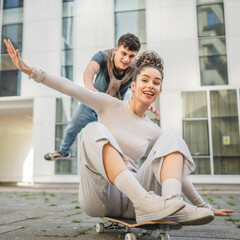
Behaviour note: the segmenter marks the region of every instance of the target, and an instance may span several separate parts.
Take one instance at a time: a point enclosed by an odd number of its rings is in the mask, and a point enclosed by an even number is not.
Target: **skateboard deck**
[[[158,238],[159,236],[161,240],[170,240],[170,236],[169,235],[166,231],[171,230],[176,230],[181,229],[182,226],[179,223],[167,221],[150,221],[139,223],[138,223],[133,219],[126,219],[116,218],[106,217],[102,217],[102,219],[107,220],[110,222],[110,226],[109,224],[98,223],[96,226],[96,231],[99,233],[103,233],[105,229],[113,229],[115,230],[120,229],[124,229],[124,227],[127,233],[125,237],[125,240],[136,240],[137,238],[135,234],[134,233],[130,233],[133,227],[134,228],[139,228],[143,230],[147,230],[143,233],[138,235],[138,238],[140,238],[144,235],[148,234],[149,235],[154,231],[158,232]]]

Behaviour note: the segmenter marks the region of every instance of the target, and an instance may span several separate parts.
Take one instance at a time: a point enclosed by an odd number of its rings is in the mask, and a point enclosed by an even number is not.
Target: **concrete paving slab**
[[[49,188],[42,186],[38,188],[24,188],[0,187],[0,201],[1,205],[0,212],[0,239],[3,240],[44,240],[52,239],[56,240],[61,239],[67,240],[82,239],[86,240],[99,239],[109,240],[124,239],[125,233],[123,230],[117,231],[108,230],[103,234],[97,234],[95,230],[95,225],[99,222],[105,222],[99,218],[92,218],[86,215],[82,210],[77,201],[78,197],[77,189],[77,185],[73,188],[66,187],[66,191],[61,187],[57,186]],[[201,226],[194,226],[184,227],[180,230],[170,232],[171,240],[205,240],[228,240],[240,240],[240,193],[233,187],[231,192],[213,186],[214,191],[199,187],[205,200],[210,203],[216,208],[230,208],[235,210],[235,213],[225,217],[216,217],[212,223]],[[144,236],[141,240],[149,240],[156,239],[154,234],[151,236]],[[139,230],[134,230],[136,234]]]
[[[22,229],[24,227],[20,226],[9,226],[5,225],[7,226],[0,226],[0,234],[7,233],[11,231],[18,230],[18,229]]]
[[[8,224],[21,221],[26,220],[28,219],[25,216],[17,214],[13,212],[10,213],[6,214],[1,214],[0,220],[0,224]]]

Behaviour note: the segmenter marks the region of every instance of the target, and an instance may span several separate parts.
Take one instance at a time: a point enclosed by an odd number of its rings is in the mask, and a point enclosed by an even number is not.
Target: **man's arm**
[[[99,71],[100,67],[100,66],[97,62],[93,61],[90,61],[86,68],[84,72],[84,83],[85,87],[93,91],[98,92],[98,90],[94,88],[93,83],[94,78],[95,74]]]

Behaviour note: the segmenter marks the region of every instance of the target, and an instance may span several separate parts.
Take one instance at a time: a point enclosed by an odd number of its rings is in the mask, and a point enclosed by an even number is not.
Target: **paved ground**
[[[95,230],[96,223],[101,222],[101,219],[88,217],[82,210],[77,201],[78,195],[77,185],[39,185],[31,187],[0,186],[0,240],[42,240],[55,239],[78,240],[85,239],[89,240],[96,239],[112,240],[119,239],[124,239],[124,231],[108,231],[103,234],[97,234]],[[180,230],[170,232],[171,240],[203,240],[226,239],[233,240],[240,239],[240,185],[230,186],[197,186],[199,191],[207,201],[217,208],[225,208],[234,209],[235,213],[230,216],[224,217],[216,217],[212,223],[202,226],[194,226],[184,227]],[[143,240],[150,239],[155,239],[154,236],[143,236]]]

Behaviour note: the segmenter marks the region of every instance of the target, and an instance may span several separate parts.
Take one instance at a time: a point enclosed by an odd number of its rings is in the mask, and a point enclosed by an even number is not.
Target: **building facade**
[[[239,15],[240,1],[234,0],[100,0],[0,0],[0,34],[1,38],[0,91],[0,148],[1,152],[0,169],[0,182],[78,182],[78,172],[79,160],[78,141],[72,146],[71,159],[54,162],[48,162],[43,159],[43,155],[58,148],[65,128],[71,117],[78,102],[42,85],[29,80],[27,76],[19,72],[10,61],[3,43],[3,38],[9,38],[20,52],[24,60],[31,65],[39,67],[53,74],[64,76],[79,84],[83,85],[83,72],[92,56],[98,51],[113,47],[121,35],[127,32],[135,33],[142,42],[142,50],[155,50],[165,61],[165,75],[163,83],[163,91],[157,103],[160,113],[160,122],[149,112],[150,118],[166,132],[174,133],[183,137],[188,145],[197,167],[191,177],[194,183],[240,183],[240,43]]]

